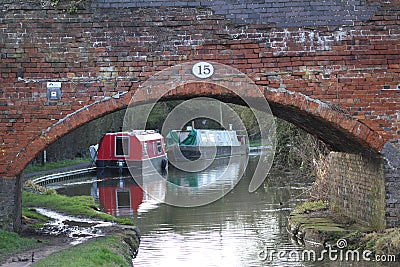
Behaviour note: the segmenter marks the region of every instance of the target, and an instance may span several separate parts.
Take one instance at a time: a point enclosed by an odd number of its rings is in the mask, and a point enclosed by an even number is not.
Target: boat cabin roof
[[[159,140],[163,139],[163,136],[160,134],[152,130],[148,130],[142,131],[134,130],[136,131],[132,131],[128,132],[128,131],[123,132],[107,133],[107,135],[114,136],[132,136],[136,137],[139,141],[144,142],[144,141]]]
[[[140,135],[136,135],[136,137],[137,137],[139,141],[144,141],[155,140],[159,140],[163,138],[161,134],[157,133],[152,133],[154,134]]]
[[[223,130],[201,129],[194,129],[190,130],[182,130],[184,131],[175,130],[171,131],[166,137],[167,142],[167,146],[177,144],[181,145],[212,146],[237,146],[241,145],[238,139],[237,132],[233,130]]]

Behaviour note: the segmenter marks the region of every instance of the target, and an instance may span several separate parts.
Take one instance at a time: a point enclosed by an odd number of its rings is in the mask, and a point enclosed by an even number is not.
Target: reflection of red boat
[[[143,192],[142,188],[135,183],[132,178],[127,178],[119,180],[114,179],[98,182],[98,194],[99,200],[105,212],[115,215],[131,215],[133,211],[137,211],[139,206],[142,202],[143,196]]]
[[[164,140],[162,136],[154,131],[133,131],[131,132],[126,132],[108,133],[103,136],[99,143],[96,160],[97,174],[98,177],[107,177],[119,175],[131,175],[142,174],[156,170],[159,172],[163,171],[167,166],[167,159],[164,147]]]
[[[136,177],[141,185],[139,186],[137,182],[131,177],[127,177],[108,179],[96,182],[93,186],[94,191],[97,196],[104,211],[110,214],[118,216],[130,216],[136,212],[140,213],[157,207],[165,198],[166,180],[162,179],[161,180],[157,173],[143,177]]]

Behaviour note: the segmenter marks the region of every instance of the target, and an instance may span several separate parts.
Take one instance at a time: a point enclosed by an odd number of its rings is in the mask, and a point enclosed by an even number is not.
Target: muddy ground
[[[7,256],[2,260],[0,260],[0,267],[21,267],[30,266],[35,262],[48,256],[53,253],[78,245],[95,238],[100,238],[120,233],[125,233],[128,231],[135,232],[140,240],[140,235],[138,229],[133,226],[121,225],[98,221],[92,222],[85,219],[67,216],[59,220],[53,220],[44,227],[36,230],[33,226],[34,221],[24,222],[24,228],[20,236],[37,240],[39,247],[20,252]]]
[[[8,257],[8,259],[2,262],[0,266],[15,267],[20,267],[31,266],[32,263],[46,257],[55,252],[63,250],[72,246],[71,244],[72,238],[64,236],[52,236],[43,234],[23,233],[22,236],[31,238],[35,239],[40,243],[40,247],[33,249],[17,253]]]

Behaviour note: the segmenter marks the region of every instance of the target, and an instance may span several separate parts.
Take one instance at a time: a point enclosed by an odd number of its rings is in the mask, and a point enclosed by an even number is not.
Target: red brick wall
[[[328,8],[320,1],[303,1],[307,8],[293,6],[296,1],[278,1],[266,7],[252,6],[245,1],[240,5],[226,5],[230,1],[198,2],[190,1],[178,3],[152,0],[153,6],[144,6],[146,1],[86,1],[85,8],[72,15],[62,9],[63,2],[56,8],[33,1],[6,1],[0,12],[0,132],[0,151],[2,159],[0,163],[0,177],[15,177],[36,154],[60,136],[95,118],[122,108],[129,102],[131,95],[141,83],[156,72],[177,64],[199,60],[205,60],[226,64],[246,74],[257,84],[268,100],[275,115],[290,121],[327,141],[335,150],[344,151],[348,148],[362,147],[369,151],[380,151],[386,141],[400,139],[399,44],[400,35],[399,26],[400,4],[396,1],[355,1],[352,7],[336,5]],[[46,85],[47,81],[62,81],[62,101],[49,102],[46,97]],[[180,92],[177,97],[184,98],[199,94],[216,96],[234,102],[239,99],[209,90],[191,89]],[[106,98],[119,92],[130,92],[119,99]],[[328,107],[319,101],[329,103]]]

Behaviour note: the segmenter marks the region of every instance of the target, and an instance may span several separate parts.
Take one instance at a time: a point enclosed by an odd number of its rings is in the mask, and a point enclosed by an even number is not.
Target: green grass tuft
[[[49,218],[36,212],[34,209],[29,209],[24,207],[22,210],[22,212],[23,216],[28,217],[26,218],[37,220],[42,222],[46,222],[50,219]]]
[[[33,248],[40,246],[39,245],[35,239],[20,237],[17,233],[11,232],[6,231],[2,229],[0,229],[0,260],[4,260],[6,257],[10,256],[11,253],[17,253],[17,252]]]
[[[91,161],[91,159],[89,158],[78,158],[74,159],[68,160],[53,162],[49,162],[42,166],[43,165],[31,165],[27,167],[24,171],[25,174],[36,172],[51,170],[66,167],[77,164],[82,163],[86,163],[87,161],[88,165]]]
[[[291,213],[294,214],[299,214],[303,213],[316,211],[320,210],[324,210],[328,208],[328,204],[327,202],[322,200],[317,200],[319,201],[308,201],[298,206],[296,206],[295,210]]]
[[[89,196],[79,196],[69,197],[64,195],[56,194],[52,194],[48,195],[44,194],[38,194],[27,192],[23,192],[23,206],[29,208],[42,207],[57,211],[71,215],[114,222],[127,225],[133,225],[133,221],[130,219],[118,218],[113,216],[106,213],[100,212],[99,205],[95,203],[93,197]]]
[[[131,259],[129,256],[129,248],[124,244],[122,235],[109,236],[111,237],[94,239],[78,246],[72,247],[60,252],[54,253],[48,257],[33,264],[34,267],[47,267],[51,266],[64,267],[79,267],[86,266],[84,267],[111,266],[131,266]]]
[[[400,254],[400,228],[390,228],[392,229],[387,229],[382,232],[374,232],[367,234],[363,237],[363,241],[366,242],[366,248],[371,250],[376,253],[381,254]]]

